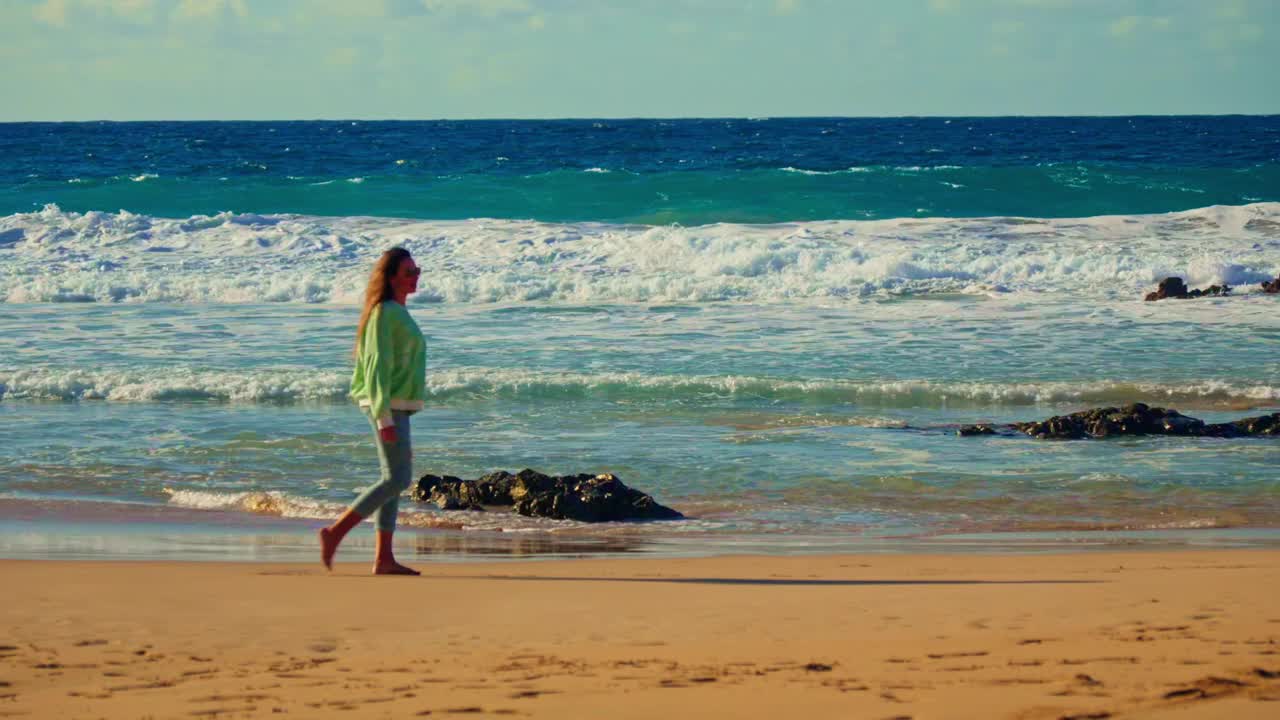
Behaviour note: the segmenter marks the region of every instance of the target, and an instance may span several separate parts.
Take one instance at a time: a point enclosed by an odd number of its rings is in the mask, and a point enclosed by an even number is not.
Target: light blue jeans
[[[389,444],[382,442],[376,420],[366,414],[371,424],[378,453],[381,473],[379,482],[365,490],[352,504],[351,509],[362,517],[367,517],[377,511],[376,528],[380,531],[394,532],[400,495],[412,484],[412,458],[409,413],[392,410],[392,416],[396,431],[396,442]]]

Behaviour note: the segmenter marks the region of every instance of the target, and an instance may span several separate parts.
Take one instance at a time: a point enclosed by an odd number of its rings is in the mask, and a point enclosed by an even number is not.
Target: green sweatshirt
[[[351,383],[350,396],[375,417],[379,428],[393,426],[391,410],[415,412],[422,409],[425,397],[425,342],[419,327],[404,306],[392,300],[386,300],[373,310],[367,323],[360,345]]]

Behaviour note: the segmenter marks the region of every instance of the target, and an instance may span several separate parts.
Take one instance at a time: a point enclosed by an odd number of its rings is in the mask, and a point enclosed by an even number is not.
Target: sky
[[[1280,113],[1280,0],[0,0],[0,121],[50,120],[333,119],[1057,115]]]

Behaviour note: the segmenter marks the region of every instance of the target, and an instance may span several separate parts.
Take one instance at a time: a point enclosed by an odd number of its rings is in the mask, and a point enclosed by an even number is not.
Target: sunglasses
[[[419,277],[421,273],[421,269],[417,267],[405,270],[405,274],[411,277]]]

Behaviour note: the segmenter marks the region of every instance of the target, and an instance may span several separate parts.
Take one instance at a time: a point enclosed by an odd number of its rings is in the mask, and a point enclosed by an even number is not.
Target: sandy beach
[[[331,576],[317,565],[0,561],[6,588],[0,655],[0,716],[55,718],[507,716],[561,718],[741,717],[860,718],[1275,718],[1280,710],[1280,552],[1222,550],[1017,556],[892,555],[598,560],[422,564],[422,578],[373,578],[364,564],[340,563]]]

